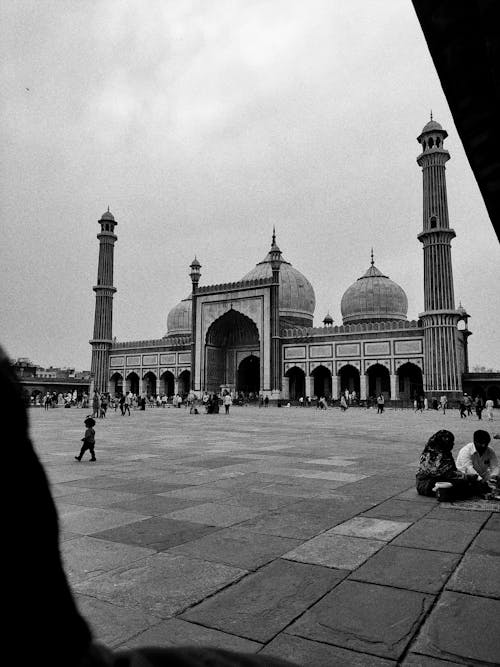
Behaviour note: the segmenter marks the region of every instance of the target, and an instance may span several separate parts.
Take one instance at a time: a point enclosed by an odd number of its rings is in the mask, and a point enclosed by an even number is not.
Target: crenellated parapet
[[[327,336],[350,334],[356,334],[366,332],[384,332],[423,328],[420,320],[395,320],[393,321],[370,322],[354,324],[318,327],[289,328],[281,331],[281,338],[300,338],[318,336],[322,337]]]
[[[239,290],[249,289],[261,286],[269,286],[274,284],[272,276],[271,278],[262,278],[238,281],[236,282],[223,283],[198,287],[197,291],[197,295],[208,294],[232,291],[241,291]]]
[[[185,347],[190,345],[191,341],[191,336],[173,336],[166,338],[155,339],[149,340],[127,341],[114,341],[111,350],[114,352],[124,349],[139,348],[167,348],[169,349],[177,347]]]

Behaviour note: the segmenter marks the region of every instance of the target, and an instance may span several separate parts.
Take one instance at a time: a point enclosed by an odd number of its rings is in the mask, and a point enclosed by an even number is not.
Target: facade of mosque
[[[166,333],[161,339],[127,342],[119,342],[112,338],[113,260],[116,221],[109,210],[100,218],[100,242],[94,334],[91,341],[93,386],[102,391],[118,392],[179,394],[228,391],[265,396],[272,400],[291,400],[309,396],[337,397],[347,390],[362,400],[382,394],[389,400],[408,400],[423,394],[457,398],[463,391],[463,376],[467,369],[468,314],[463,307],[455,308],[450,244],[456,233],[449,226],[444,163],[451,157],[443,145],[447,132],[432,118],[417,138],[422,150],[417,160],[423,171],[423,228],[418,237],[424,248],[424,309],[417,320],[407,320],[408,302],[404,289],[374,265],[373,252],[369,269],[346,290],[341,300],[342,326],[335,326],[329,313],[320,327],[313,327],[315,296],[313,287],[304,275],[283,257],[273,232],[271,247],[264,259],[238,281],[200,287],[201,265],[195,257],[191,265],[191,293],[168,312]]]

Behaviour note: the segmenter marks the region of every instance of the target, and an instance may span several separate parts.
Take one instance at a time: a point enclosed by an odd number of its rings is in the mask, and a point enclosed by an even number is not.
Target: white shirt
[[[458,470],[467,474],[477,474],[482,478],[487,479],[491,477],[499,476],[499,466],[497,457],[493,449],[488,446],[485,452],[481,455],[477,451],[473,442],[471,442],[461,448],[458,454],[456,462]]]

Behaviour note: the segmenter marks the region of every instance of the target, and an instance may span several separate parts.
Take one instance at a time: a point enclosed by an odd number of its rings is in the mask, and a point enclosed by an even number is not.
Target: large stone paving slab
[[[327,534],[337,534],[385,541],[389,541],[398,535],[411,525],[407,522],[393,521],[362,516],[353,518],[331,529]]]
[[[470,552],[484,555],[499,557],[500,555],[500,540],[498,535],[498,531],[484,529],[477,537],[474,541],[470,549]]]
[[[350,575],[350,579],[433,594],[437,594],[441,590],[460,560],[461,555],[442,552],[407,548],[388,545],[374,555]]]
[[[463,553],[471,543],[481,527],[476,524],[445,520],[439,520],[423,518],[409,528],[402,534],[397,537],[393,542],[394,545],[433,550],[459,553]]]
[[[118,509],[126,511],[134,511],[139,512],[143,515],[156,516],[161,516],[173,511],[186,508],[204,502],[193,500],[182,500],[178,498],[166,497],[159,495],[148,495],[136,496],[134,500],[120,500],[110,505],[110,509]]]
[[[357,651],[395,660],[399,659],[419,627],[432,603],[433,597],[416,592],[350,581],[345,581],[328,594],[287,629],[288,633]]]
[[[216,563],[189,558],[182,555],[175,555],[163,553],[158,553],[142,560],[93,578],[85,582],[75,584],[74,589],[79,593],[97,598],[123,607],[140,609],[144,613],[166,618],[173,616],[194,603],[201,600],[232,582],[236,581],[246,574],[244,570]]]
[[[260,534],[237,527],[233,527],[217,531],[203,537],[169,549],[169,553],[181,553],[190,556],[231,565],[248,570],[253,570],[278,557],[292,548],[300,544],[299,540]]]
[[[232,586],[186,612],[181,617],[186,620],[260,642],[267,642],[317,600],[336,585],[343,578],[344,574],[326,568],[277,560]]]
[[[309,640],[283,632],[267,645],[259,654],[268,655],[289,660],[301,667],[395,667],[396,663],[392,661],[326,644]]]
[[[135,635],[157,625],[161,619],[138,608],[119,606],[92,596],[76,594],[75,599],[80,613],[84,616],[91,628],[94,638],[113,648],[119,646]]]
[[[390,499],[364,512],[363,516],[411,522],[417,521],[427,514],[430,510],[429,506],[404,500],[394,499]]]
[[[500,600],[500,559],[496,557],[487,555],[482,555],[474,552],[470,552],[465,555],[458,568],[446,586],[447,589],[470,594],[496,598]],[[500,542],[500,535],[498,539]]]
[[[117,527],[123,527],[130,524],[139,522],[147,518],[136,513],[126,512],[122,512],[114,510],[98,508],[82,508],[78,506],[73,506],[75,509],[67,513],[65,512],[60,513],[61,528],[65,531],[82,534],[90,534],[108,529],[113,529]]]
[[[486,598],[445,591],[442,595],[423,628],[412,648],[412,652],[431,656],[444,660],[449,660],[465,665],[497,665],[500,654],[500,601]]]
[[[351,570],[356,568],[385,546],[383,541],[340,535],[328,531],[309,540],[298,547],[284,554],[283,558],[299,562],[315,564],[342,570]]]
[[[262,513],[254,518],[240,523],[239,527],[251,530],[259,533],[299,539],[307,539],[345,520],[343,514],[336,516],[333,514],[313,515],[292,511],[287,508],[283,508]]]
[[[77,493],[72,493],[62,496],[62,503],[89,507],[117,509],[114,505],[121,502],[128,502],[132,501],[131,506],[134,513],[140,513],[137,507],[134,506],[134,502],[140,497],[138,495],[126,492],[117,491],[112,489],[102,489],[96,489],[83,491],[80,489]]]
[[[153,550],[140,547],[121,544],[92,538],[79,536],[78,538],[64,542],[61,549],[65,571],[70,583],[81,582],[110,570],[120,567],[154,554]]]
[[[176,510],[167,514],[165,517],[185,521],[196,522],[212,526],[227,527],[239,523],[262,513],[262,510],[238,506],[219,503],[205,503],[180,510]]]
[[[201,524],[160,517],[152,517],[140,521],[116,528],[93,533],[92,536],[100,539],[145,547],[158,551],[162,551],[187,541],[198,538],[215,530],[215,526],[208,526]]]
[[[162,647],[166,646],[189,645],[204,646],[248,653],[256,653],[262,648],[263,644],[245,639],[216,630],[198,625],[176,618],[171,618],[156,625],[123,644],[121,648],[129,648],[145,646]]]

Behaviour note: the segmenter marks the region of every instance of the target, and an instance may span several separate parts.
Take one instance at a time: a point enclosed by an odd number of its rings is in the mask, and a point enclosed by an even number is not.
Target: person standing
[[[269,405],[269,397],[266,395],[264,399],[264,406],[267,408]]]
[[[340,403],[340,407],[342,412],[344,412],[346,411],[348,407],[346,399],[344,394],[341,395]]]
[[[484,405],[483,402],[482,398],[480,396],[476,396],[474,403],[475,407],[475,410],[478,420],[482,420],[482,413]]]
[[[129,392],[125,395],[124,399],[124,403],[123,405],[124,411],[123,409],[123,414],[124,416],[127,412],[129,416],[131,415],[130,408],[130,407],[132,400],[131,392]]]
[[[225,414],[228,415],[230,410],[230,406],[232,405],[232,401],[231,397],[229,393],[227,393],[224,397],[223,401],[225,409]]]
[[[424,410],[427,411],[429,410],[429,404],[427,396],[425,396],[423,400],[424,406]]]
[[[466,406],[463,396],[460,400],[459,406],[460,412],[460,418],[467,418],[467,410]]]
[[[485,403],[485,409],[487,416],[488,421],[493,421],[493,413],[494,403],[492,399],[488,399]]]
[[[470,417],[472,414],[472,400],[470,396],[466,393],[464,393],[464,401],[467,411],[467,413]]]
[[[99,418],[99,414],[101,402],[99,394],[97,390],[94,390],[94,392],[92,402],[92,418]]]
[[[446,413],[447,402],[447,398],[446,395],[442,394],[440,398],[440,408],[442,409],[443,415]]]
[[[380,393],[377,398],[377,414],[382,414],[384,411],[385,401],[384,397],[382,393]]]
[[[76,460],[81,461],[84,454],[87,450],[90,452],[91,457],[90,461],[94,462],[96,461],[95,452],[95,432],[94,427],[96,422],[93,418],[89,417],[84,421],[86,428],[84,438],[82,438],[82,446],[79,455],[74,457]]]

